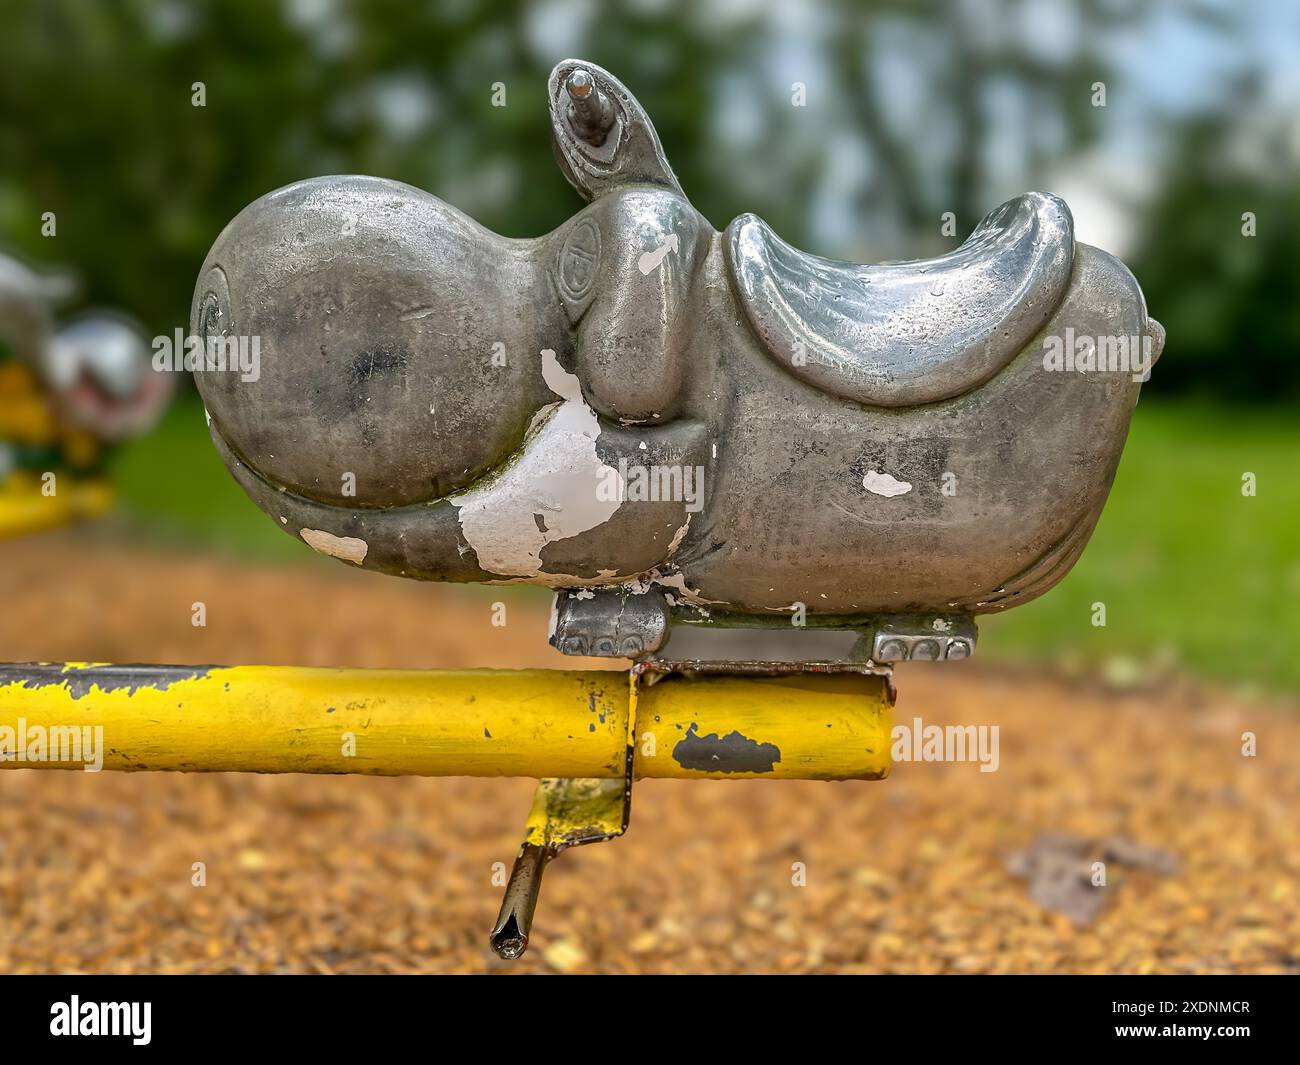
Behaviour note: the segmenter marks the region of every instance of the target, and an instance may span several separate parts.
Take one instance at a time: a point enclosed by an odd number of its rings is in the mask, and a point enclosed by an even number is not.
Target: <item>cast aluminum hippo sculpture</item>
[[[557,589],[556,645],[566,652],[635,656],[661,647],[671,620],[767,625],[775,618],[872,632],[873,659],[965,657],[974,647],[973,615],[1022,604],[1050,589],[1079,557],[1104,506],[1141,384],[1164,341],[1130,272],[1115,258],[1074,240],[1071,213],[1058,198],[1033,192],[997,207],[956,251],[932,260],[859,267],[795,250],[750,214],[717,233],[683,195],[646,113],[619,80],[593,64],[571,59],[556,66],[547,85],[556,159],[588,205],[558,230],[534,240],[501,238],[423,190],[375,177],[339,176],[303,181],[268,194],[239,213],[214,242],[196,286],[190,332],[208,341],[260,338],[261,378],[197,373],[214,441],[242,487],[279,525],[317,550],[372,570],[424,580],[542,583]]]

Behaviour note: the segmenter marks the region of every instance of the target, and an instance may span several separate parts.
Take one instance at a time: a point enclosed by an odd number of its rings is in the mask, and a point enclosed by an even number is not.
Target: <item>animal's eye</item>
[[[198,325],[200,335],[206,338],[221,336],[225,335],[225,326],[219,298],[215,292],[209,292],[204,297]]]

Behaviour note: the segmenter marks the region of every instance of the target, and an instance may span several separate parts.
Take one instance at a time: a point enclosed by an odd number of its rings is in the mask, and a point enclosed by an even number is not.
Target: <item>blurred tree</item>
[[[788,240],[814,251],[871,261],[951,249],[998,200],[1039,183],[1047,169],[1097,144],[1115,110],[1092,107],[1092,84],[1105,81],[1113,97],[1126,83],[1114,40],[1140,38],[1163,4],[1104,0],[827,0],[816,5],[789,0],[538,0],[412,2],[408,0],[7,0],[0,53],[0,236],[40,263],[68,263],[81,273],[89,299],[129,309],[159,333],[184,324],[198,266],[220,228],[251,200],[287,182],[324,173],[369,172],[427,188],[500,233],[538,235],[569,217],[580,203],[551,161],[543,82],[552,64],[566,55],[585,55],[615,71],[649,106],[675,170],[697,207],[719,227],[743,210],[757,211]],[[1281,237],[1296,208],[1285,192],[1237,188],[1205,171],[1221,128],[1209,121],[1181,136],[1140,267],[1151,300],[1178,345],[1241,344],[1242,327],[1273,307],[1295,272]],[[1210,234],[1236,217],[1242,197],[1262,204],[1258,243],[1217,249]],[[1185,19],[1218,19],[1226,39],[1231,25],[1201,0],[1176,4]],[[1209,370],[1206,353],[1161,377]],[[1296,327],[1280,324],[1268,350],[1281,352]],[[57,239],[41,236],[41,215],[57,215]],[[1203,269],[1185,290],[1181,273],[1191,261]],[[956,215],[956,233],[941,233],[941,214]],[[193,106],[194,84],[203,85],[204,106]]]
[[[1286,158],[1286,125],[1257,136],[1266,165],[1254,165],[1233,151],[1244,148],[1238,115],[1267,113],[1265,108],[1251,105],[1257,87],[1248,83],[1239,88],[1233,104],[1189,123],[1175,139],[1166,182],[1147,211],[1142,250],[1131,265],[1141,279],[1148,304],[1171,331],[1171,357],[1161,363],[1157,377],[1161,392],[1199,391],[1216,399],[1255,400],[1294,398],[1300,393],[1300,261],[1295,245],[1300,229],[1300,188],[1290,173],[1271,168],[1266,161]]]

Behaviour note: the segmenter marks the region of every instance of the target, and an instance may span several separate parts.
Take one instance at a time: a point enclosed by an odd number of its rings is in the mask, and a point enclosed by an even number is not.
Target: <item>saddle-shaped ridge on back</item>
[[[916,406],[962,395],[994,376],[1032,339],[1060,304],[1070,279],[1074,254],[1073,222],[1067,205],[1055,196],[1031,192],[1002,204],[983,219],[965,243],[949,254],[927,260],[861,265],[806,254],[780,239],[754,214],[741,215],[728,227],[724,246],[737,299],[763,348],[797,377],[821,391],[867,405],[886,407]]]

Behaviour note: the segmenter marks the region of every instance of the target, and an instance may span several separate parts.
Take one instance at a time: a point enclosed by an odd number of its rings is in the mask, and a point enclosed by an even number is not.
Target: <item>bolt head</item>
[[[571,98],[578,100],[585,100],[595,90],[595,81],[592,75],[584,69],[578,68],[571,72],[566,79],[566,89]]]
[[[886,639],[878,643],[876,653],[872,656],[878,661],[889,662],[904,661],[907,657],[907,650],[903,641],[896,639]]]
[[[913,647],[911,656],[913,660],[926,661],[932,661],[940,659],[940,649],[937,641],[929,639],[923,639],[916,642]]]

